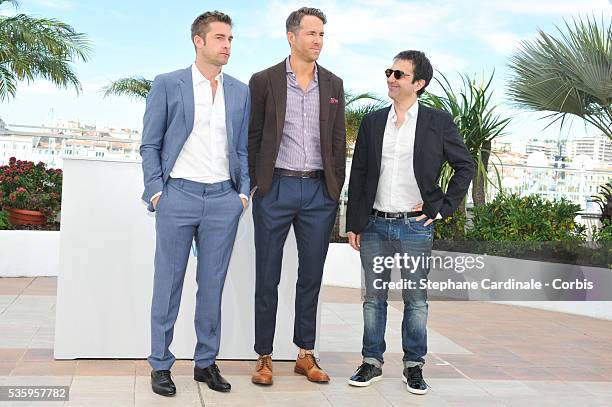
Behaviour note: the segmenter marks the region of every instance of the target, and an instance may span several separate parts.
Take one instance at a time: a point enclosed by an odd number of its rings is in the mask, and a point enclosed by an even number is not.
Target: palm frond
[[[0,65],[5,73],[10,71],[15,80],[25,80],[30,82],[38,78],[47,79],[59,87],[65,88],[73,87],[78,93],[81,89],[80,83],[71,65],[75,61],[87,61],[92,50],[90,43],[85,34],[76,32],[70,25],[55,19],[37,18],[31,17],[24,14],[18,14],[11,17],[0,17]],[[0,93],[0,100],[15,96],[14,90]]]
[[[375,94],[371,92],[367,92],[359,94],[354,94],[349,91],[345,91],[345,106],[349,106],[359,101],[365,101],[363,100],[379,102],[384,102],[382,98]]]
[[[458,94],[452,88],[449,81],[444,74],[439,73],[441,79],[435,78],[444,95],[437,95],[427,92],[421,97],[422,103],[447,112],[452,116],[464,141],[476,159],[478,153],[481,149],[484,142],[489,141],[504,134],[504,131],[511,118],[503,118],[497,112],[497,106],[491,104],[491,85],[494,75],[494,71],[489,78],[477,84],[476,79],[461,74],[462,86]]]
[[[385,107],[387,104],[382,98],[375,94],[370,92],[358,94],[355,94],[349,91],[345,91],[345,116],[347,136],[347,144],[351,145],[355,143],[360,123],[367,114]]]
[[[9,97],[14,97],[16,93],[17,81],[14,74],[9,70],[5,67],[0,64],[0,101]]]
[[[147,96],[151,88],[152,80],[146,79],[140,76],[136,76],[132,77],[122,78],[113,82],[109,85],[103,88],[104,93],[104,97],[115,96],[127,96],[139,99],[146,99]]]
[[[554,122],[564,123],[568,115],[575,115],[596,127],[612,140],[612,20],[605,22],[603,15],[601,21],[588,17],[582,20],[565,21],[564,29],[557,27],[558,35],[555,37],[540,30],[537,39],[523,42],[517,52],[511,56],[509,66],[512,73],[509,81],[508,94],[515,105],[526,110],[552,112],[546,117]]]
[[[442,91],[441,96],[426,91],[421,98],[422,102],[427,105],[447,112],[452,116],[460,134],[471,153],[476,164],[476,175],[473,185],[473,197],[474,205],[484,204],[484,195],[487,185],[493,185],[496,189],[501,189],[501,180],[496,163],[488,161],[492,153],[490,147],[492,140],[504,134],[505,129],[509,123],[510,118],[505,118],[496,112],[497,107],[491,103],[492,92],[491,87],[494,76],[494,72],[486,79],[479,81],[465,74],[460,75],[462,85],[459,91],[455,92],[445,75],[439,72],[439,77],[434,78]],[[453,172],[447,169],[442,171],[438,182],[444,191]],[[489,169],[490,165],[495,169],[496,179],[489,176]]]

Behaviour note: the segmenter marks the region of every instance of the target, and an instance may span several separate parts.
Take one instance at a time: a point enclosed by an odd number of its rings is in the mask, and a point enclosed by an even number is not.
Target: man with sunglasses
[[[391,106],[368,114],[361,123],[354,153],[349,185],[347,215],[347,228],[350,245],[360,253],[365,285],[363,310],[364,326],[362,354],[363,362],[349,381],[350,385],[364,387],[382,378],[383,353],[386,347],[384,338],[387,316],[388,284],[395,263],[380,261],[399,257],[410,260],[399,265],[403,285],[402,296],[404,304],[402,325],[403,379],[410,393],[425,394],[428,388],[423,378],[422,369],[427,351],[427,290],[419,284],[427,279],[433,238],[433,221],[451,216],[465,196],[474,173],[474,161],[458,132],[451,115],[418,103],[418,98],[424,91],[433,76],[433,69],[425,54],[419,51],[402,51],[395,57],[391,68],[386,70],[388,93],[393,102]],[[438,184],[437,179],[445,161],[455,170],[445,193]]]

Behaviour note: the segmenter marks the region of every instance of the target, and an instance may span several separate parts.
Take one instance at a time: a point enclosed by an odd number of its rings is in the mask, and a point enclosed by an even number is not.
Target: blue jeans
[[[402,293],[404,308],[402,324],[403,367],[423,366],[427,350],[427,333],[426,328],[428,309],[426,288],[421,287],[421,279],[426,281],[429,271],[428,259],[431,255],[433,239],[433,224],[424,227],[425,220],[417,221],[415,217],[404,219],[387,219],[371,216],[366,229],[362,232],[360,254],[364,278],[365,293],[363,307],[364,329],[362,354],[365,362],[381,367],[384,361],[383,356],[386,349],[385,334],[387,315],[388,286],[384,285],[391,280],[391,272],[397,265],[384,264],[383,258],[399,257],[401,262],[399,266],[404,287]],[[405,286],[412,283],[409,289]]]

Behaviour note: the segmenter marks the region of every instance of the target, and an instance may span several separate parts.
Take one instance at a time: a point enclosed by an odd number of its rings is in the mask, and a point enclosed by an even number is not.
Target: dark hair
[[[300,25],[301,21],[303,17],[308,15],[313,16],[319,18],[325,25],[327,21],[325,14],[319,9],[307,7],[304,7],[292,12],[288,17],[286,21],[286,31],[296,33]]]
[[[418,80],[425,80],[425,85],[417,93],[418,97],[423,93],[433,77],[433,68],[429,60],[423,52],[414,50],[409,50],[407,51],[403,51],[397,54],[394,58],[394,60],[407,60],[412,62],[414,66],[413,78],[412,83]]]
[[[212,22],[221,22],[232,26],[232,20],[228,15],[216,10],[205,12],[197,17],[193,22],[191,26],[191,40],[193,41],[194,36],[197,35],[204,39],[207,32],[208,32],[209,24]]]

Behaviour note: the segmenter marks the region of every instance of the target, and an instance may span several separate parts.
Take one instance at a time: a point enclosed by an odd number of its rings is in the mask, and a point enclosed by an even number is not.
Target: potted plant
[[[11,156],[8,165],[0,166],[0,202],[3,208],[8,214],[9,222],[14,225],[42,225],[54,220],[59,212],[61,204],[62,174],[62,169],[47,168],[44,162],[35,163],[30,161],[21,161]]]

